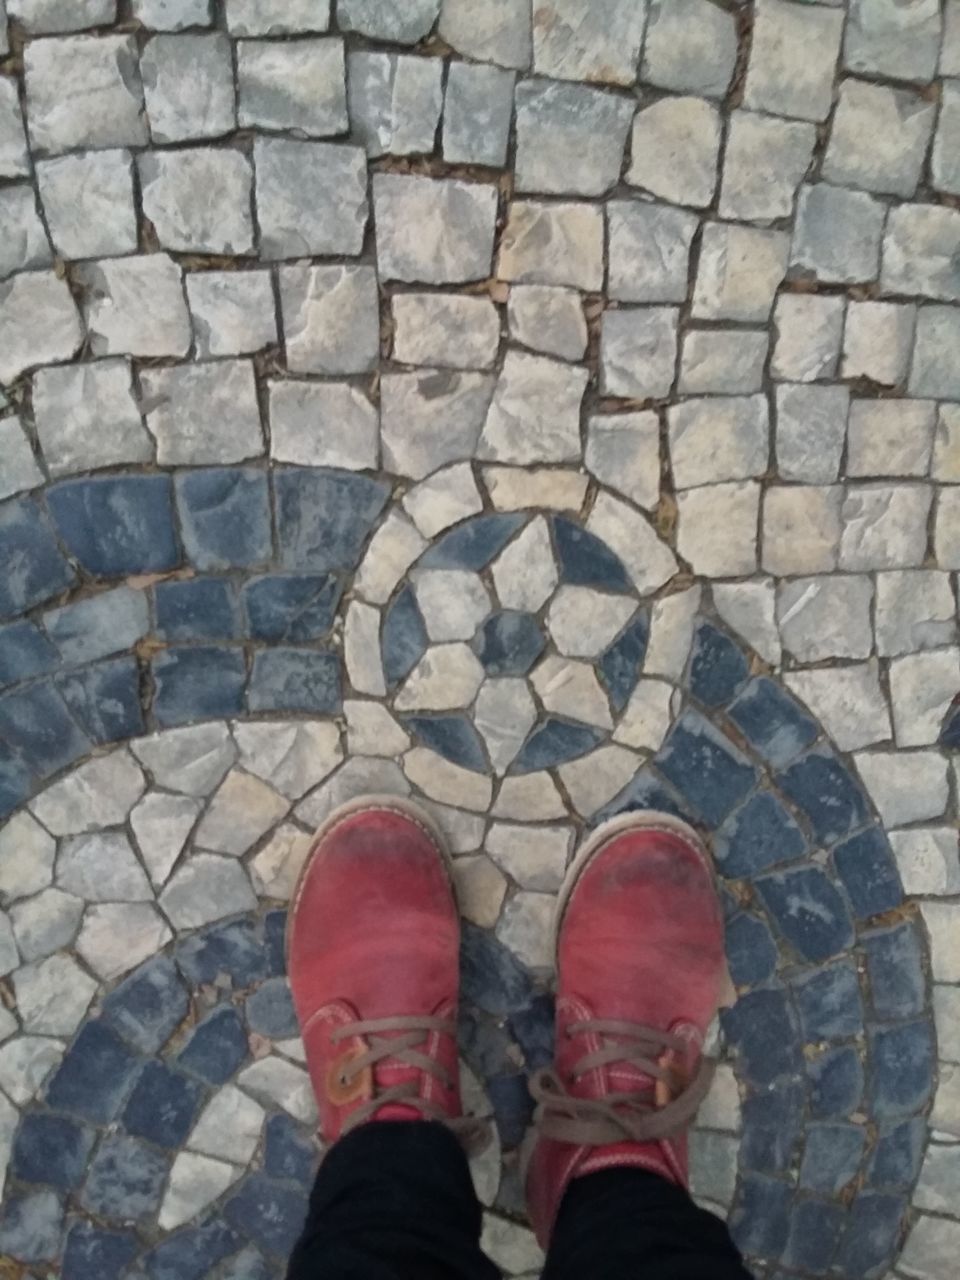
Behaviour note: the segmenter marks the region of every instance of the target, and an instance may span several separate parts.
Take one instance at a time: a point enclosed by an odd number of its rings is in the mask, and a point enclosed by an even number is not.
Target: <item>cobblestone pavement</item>
[[[475,1164],[488,1248],[510,1276],[534,1274],[541,1260],[523,1218],[516,1152],[531,1112],[525,1073],[548,1060],[551,1033],[547,933],[555,893],[580,832],[608,814],[651,805],[684,815],[710,835],[722,886],[737,1004],[721,1016],[717,1080],[692,1139],[693,1191],[728,1219],[758,1278],[948,1278],[960,1251],[960,866],[957,834],[960,504],[960,0],[716,3],[703,0],[166,0],[0,0],[0,1180],[3,1275],[87,1280],[261,1280],[282,1275],[317,1158],[310,1089],[283,970],[284,909],[314,826],[341,800],[370,791],[419,795],[451,840],[464,921],[463,1079],[471,1106],[492,1116],[495,1141]]]

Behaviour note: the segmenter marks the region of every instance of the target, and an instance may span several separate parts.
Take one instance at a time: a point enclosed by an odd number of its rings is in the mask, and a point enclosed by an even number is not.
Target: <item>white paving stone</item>
[[[13,976],[12,980],[17,1007],[24,1031],[30,1035],[71,1037],[84,1017],[97,988],[97,983],[69,955],[57,954],[40,962],[22,967]]]
[[[20,811],[12,816],[0,830],[0,905],[4,905],[40,891],[52,883],[56,843],[28,812]]]
[[[144,215],[151,221],[162,247],[181,252],[242,255],[254,250],[254,230],[251,212],[253,173],[249,160],[241,153],[230,148],[198,147],[179,151],[154,151],[142,153],[137,160]]]
[[[917,310],[915,305],[867,300],[848,302],[843,345],[842,377],[865,377],[884,385],[896,385],[906,376],[914,334]]]
[[[325,137],[346,133],[348,128],[344,48],[342,39],[330,37],[279,41],[240,40],[236,46],[239,127],[295,132],[298,136]]]
[[[685,590],[665,596],[656,601],[651,614],[650,635],[643,664],[644,674],[661,676],[680,681],[683,674],[692,644],[695,622],[701,599],[701,590],[698,585]]]
[[[269,406],[271,429],[271,455],[275,460],[306,466],[338,467],[351,470],[377,469],[379,454],[379,415],[363,391],[347,383],[297,381],[286,379],[269,384]]]
[[[588,754],[558,767],[558,773],[573,806],[582,817],[589,818],[623,789],[638,771],[640,760],[634,752],[616,744],[608,744],[597,748]]]
[[[871,620],[873,585],[868,576],[829,574],[821,576],[798,578],[780,584],[777,596],[777,618],[784,647],[800,662],[816,662],[826,658],[867,658],[873,647]]]
[[[587,371],[542,357],[515,351],[508,351],[491,401],[477,449],[477,456],[488,461],[518,464],[579,460],[581,448],[579,425],[580,408],[588,378]]]
[[[671,407],[668,412],[670,458],[674,481],[679,490],[717,482],[750,478],[765,474],[769,459],[769,428],[767,400],[763,395],[748,397],[691,398]]]
[[[355,600],[348,606],[344,630],[344,656],[348,677],[356,692],[382,696],[386,693],[386,682],[380,652],[380,627],[381,615],[378,609],[359,600]]]
[[[109,981],[132,969],[160,950],[172,937],[171,931],[155,907],[146,903],[98,903],[87,910],[76,944],[76,952],[101,980]]]
[[[148,140],[136,45],[133,35],[79,35],[28,41],[24,49],[24,62],[28,107],[28,128],[32,147],[41,154],[56,154],[84,146],[98,148],[146,144]]]
[[[669,394],[674,381],[677,357],[678,308],[657,306],[653,307],[612,309],[604,313],[601,323],[601,390],[606,395],[639,400],[664,398]]]
[[[597,497],[586,524],[587,530],[605,542],[622,561],[640,594],[645,595],[663,585],[677,571],[677,562],[672,552],[660,539],[651,526],[636,510],[612,495],[602,492]]]
[[[195,824],[202,807],[200,801],[188,796],[180,796],[154,790],[144,796],[130,813],[130,824],[150,879],[156,890],[163,886],[184,848],[188,836]]]
[[[22,272],[0,285],[0,383],[11,383],[26,370],[41,364],[71,359],[80,345],[83,335],[77,308],[67,284],[52,271]]]
[[[847,438],[847,474],[853,477],[893,476],[900,477],[924,477],[929,473],[936,419],[936,404],[928,400],[854,400],[850,407]]]
[[[919,827],[904,831],[895,831],[890,834],[890,841],[905,892],[909,895],[952,896],[960,892],[960,856],[958,852],[958,837],[956,827]]]
[[[240,863],[233,857],[202,853],[193,855],[169,880],[159,900],[162,909],[176,930],[197,928],[212,921],[253,909],[257,903],[247,875]]]
[[[483,816],[447,805],[428,802],[424,805],[438,827],[451,853],[455,855],[472,852],[480,848],[487,822]]]
[[[434,284],[456,283],[486,278],[490,274],[498,193],[493,185],[379,172],[373,179],[374,214],[377,231],[377,262],[381,279]]]
[[[498,601],[503,608],[537,613],[556,589],[559,578],[547,524],[541,515],[529,522],[521,532],[497,557],[490,567]]]
[[[444,67],[440,59],[416,57],[364,50],[349,53],[347,72],[350,125],[364,144],[370,158],[386,154],[399,155],[430,153],[433,149],[443,101],[442,77]]]
[[[197,139],[218,138],[236,129],[236,107],[231,43],[223,32],[208,34],[161,35],[149,41],[141,53],[141,70],[151,137],[154,143],[175,143]]]
[[[614,200],[606,205],[608,232],[608,293],[611,298],[625,302],[660,303],[682,303],[687,296],[690,252],[693,238],[698,226],[697,216],[692,212],[635,200]]]
[[[767,331],[737,329],[721,330],[688,328],[683,337],[678,392],[689,394],[720,393],[750,394],[761,390],[769,342]]]
[[[535,969],[544,969],[553,964],[553,949],[551,945],[551,928],[555,903],[554,895],[520,890],[509,900],[504,908],[496,929],[497,938],[524,964]]]
[[[56,882],[59,887],[91,902],[117,901],[126,902],[151,900],[153,895],[145,874],[125,833],[97,831],[91,834],[72,836],[61,843],[56,866]]]
[[[259,270],[243,271],[205,271],[187,273],[185,280],[198,356],[204,358],[252,353],[277,343],[277,327],[272,283],[268,272]]]
[[[473,718],[477,729],[484,741],[495,773],[499,775],[503,774],[515,758],[537,718],[537,710],[526,681],[515,677],[500,677],[486,679],[478,693]]]
[[[296,885],[312,844],[312,837],[288,822],[276,830],[266,845],[250,860],[250,871],[254,887],[260,896],[288,902],[293,896]]]
[[[567,816],[567,809],[551,775],[544,770],[527,774],[505,778],[501,784],[492,812],[493,817],[526,821],[547,821]]]
[[[0,1046],[0,1087],[16,1105],[21,1106],[32,1099],[63,1057],[64,1046],[60,1041],[44,1036],[22,1035]]]
[[[51,266],[53,258],[47,233],[40,219],[33,189],[27,183],[0,188],[0,278],[8,277],[17,271]]]
[[[215,789],[236,758],[237,750],[224,724],[208,724],[169,730],[136,740],[131,745],[132,752],[150,772],[156,785],[178,793],[203,798]]]
[[[890,712],[879,679],[879,667],[875,661],[839,667],[786,673],[784,677],[787,686],[814,714],[840,749],[844,751],[856,750],[874,743],[890,740],[891,734]]]
[[[128,753],[121,750],[86,762],[60,781],[47,788],[30,805],[31,811],[54,836],[74,835],[124,823],[134,805],[145,791],[146,783],[142,771]]]
[[[487,852],[497,865],[510,876],[521,889],[554,893],[560,888],[572,846],[574,834],[571,826],[536,827],[531,825],[496,822],[491,825],[485,844]]]
[[[154,445],[144,426],[133,386],[130,362],[122,357],[75,365],[67,365],[39,370],[34,378],[32,404],[35,423],[45,462],[54,477],[104,466],[153,461]]]
[[[390,756],[401,756],[410,746],[410,736],[397,722],[386,708],[377,702],[357,699],[349,699],[344,702],[344,713],[347,725],[347,747],[350,755],[368,756],[386,754]]]
[[[482,928],[489,929],[496,925],[508,886],[506,878],[496,864],[489,858],[483,855],[469,855],[456,859],[453,869],[453,876],[458,907],[465,918]]]
[[[627,182],[673,204],[703,208],[711,203],[717,181],[717,167],[721,136],[721,116],[714,104],[695,97],[667,97],[641,109],[634,118],[631,142],[631,163],[626,175]]]
[[[414,668],[395,698],[395,707],[399,710],[451,710],[470,706],[484,679],[484,671],[469,645],[456,643],[436,644],[427,651]]]
[[[354,264],[313,266],[297,264],[279,268],[278,277],[288,368],[294,372],[330,375],[363,373],[375,368],[380,347],[379,310],[376,273],[371,266]]]
[[[482,510],[483,503],[470,463],[457,463],[436,473],[414,486],[404,497],[403,506],[424,538],[434,538],[437,533]]]
[[[198,826],[195,839],[198,847],[205,850],[239,857],[245,853],[286,814],[290,807],[289,802],[265,782],[236,767],[225,778]]]
[[[262,36],[293,35],[305,32],[326,31],[330,24],[332,0],[226,0],[226,15],[228,30],[234,36]],[[353,0],[355,6],[365,0]],[[345,5],[341,1],[339,8],[344,9]]]
[[[737,576],[755,572],[757,565],[757,532],[761,486],[754,482],[734,482],[709,485],[684,491],[678,495],[678,517],[677,550],[682,557],[689,561],[695,573],[711,576]]]
[[[107,259],[83,266],[80,277],[85,287],[85,316],[92,353],[96,355],[128,354],[141,357],[184,357],[192,342],[190,319],[184,295],[181,268],[164,252],[113,260]]]
[[[911,570],[877,573],[876,618],[877,650],[883,656],[891,656],[944,646],[957,639],[956,605],[948,573],[931,570]]]
[[[613,727],[609,703],[592,664],[587,662],[571,660],[555,655],[546,655],[531,673],[531,682],[542,704],[547,711],[566,718],[608,729]]]
[[[473,458],[496,382],[491,374],[445,370],[421,370],[409,373],[386,373],[381,380],[381,437],[385,470],[420,481],[441,467]]]
[[[809,167],[816,139],[815,125],[743,110],[735,110],[730,113],[719,206],[721,216],[735,220],[764,222],[792,216],[796,191]]]
[[[327,781],[313,791],[301,802],[296,811],[297,818],[315,830],[338,805],[361,796],[373,794],[405,796],[411,789],[395,760],[370,757],[348,759]]]
[[[960,1062],[960,989],[936,983],[933,987],[933,1007],[938,1036],[938,1052],[941,1059],[954,1063]],[[0,1084],[2,1084],[2,1072],[0,1072]]]
[[[586,466],[596,478],[648,510],[656,506],[660,496],[659,418],[653,411],[641,411],[636,413],[593,415],[588,419],[587,440],[584,458]]]
[[[935,982],[960,983],[960,908],[954,903],[925,901],[920,904],[920,911],[930,939],[931,951],[931,972]],[[960,1071],[952,1073],[952,1086],[955,1091],[960,1087]]]
[[[857,753],[854,758],[861,777],[887,828],[942,817],[948,803],[949,789],[946,759],[935,750],[900,751],[887,750]]]
[[[496,358],[500,337],[500,319],[490,298],[452,294],[424,293],[400,293],[394,295],[391,303],[394,329],[394,358],[401,363],[461,369],[489,369]]]
[[[581,299],[577,291],[572,289],[533,284],[515,284],[510,289],[507,311],[510,335],[513,340],[531,349],[568,360],[582,360],[587,345],[588,332]]]
[[[845,386],[798,383],[781,383],[775,389],[775,451],[778,475],[784,480],[801,482],[807,485],[826,485],[838,479],[846,436],[850,399],[849,389]]]
[[[934,549],[938,564],[944,568],[960,568],[960,490],[945,487],[940,490],[937,497],[934,537]]]
[[[793,382],[810,382],[835,376],[837,369],[844,323],[845,298],[801,293],[780,294],[775,306],[773,320],[775,335],[771,372],[775,379]]]
[[[83,901],[73,895],[51,887],[30,898],[16,903],[10,910],[9,916],[16,942],[12,963],[5,966],[7,971],[15,966],[17,950],[25,963],[38,960],[70,946],[76,936],[84,909]]]
[[[228,1083],[219,1090],[203,1109],[187,1140],[187,1146],[191,1151],[244,1166],[249,1162],[259,1141],[265,1113],[261,1104],[233,1084]]]
[[[842,529],[841,516],[842,492],[840,486],[770,486],[764,496],[762,567],[778,575],[824,572],[836,568]]]
[[[316,1105],[310,1079],[305,1070],[280,1058],[271,1056],[251,1064],[243,1069],[237,1078],[237,1084],[248,1094],[265,1105],[278,1105],[303,1124],[316,1123]]]
[[[0,176],[7,178],[29,176],[30,166],[16,79],[4,77],[0,81]]]
[[[518,200],[510,203],[497,259],[497,277],[503,281],[569,286],[586,291],[597,291],[603,286],[604,218],[601,208],[586,202],[564,202],[552,203]]]
[[[237,722],[233,727],[233,734],[240,753],[240,762],[245,770],[266,782],[282,795],[294,802],[331,773],[344,758],[338,727],[330,722],[298,720],[284,723]]]
[[[943,720],[960,685],[960,654],[956,648],[946,648],[891,659],[889,672],[890,690],[897,747],[928,746],[937,741]]]
[[[960,481],[960,406],[943,404],[939,408],[939,413],[935,436],[931,472],[932,479],[954,483]]]
[[[385,604],[410,565],[426,550],[427,542],[409,519],[393,509],[373,537],[354,581],[354,587],[361,598],[376,604]]]
[[[408,779],[430,798],[446,804],[483,813],[489,808],[492,795],[492,784],[489,778],[454,764],[427,748],[415,747],[403,757],[403,767]]]
[[[744,98],[745,106],[773,114],[815,121],[825,120],[831,107],[833,78],[840,49],[844,16],[842,11],[777,0],[759,0],[755,16]]]
[[[859,570],[917,567],[924,561],[927,543],[927,523],[932,497],[930,489],[922,484],[864,484],[848,488],[841,512],[843,524],[839,560],[840,568]]]
[[[738,583],[713,583],[712,588],[713,600],[720,617],[752,646],[763,659],[775,666],[780,665],[781,647],[775,616],[775,587],[770,577],[753,581]]]
[[[492,608],[491,599],[483,582],[477,573],[454,569],[423,569],[415,572],[412,579],[416,598],[430,641],[443,642],[471,639]]]
[[[636,610],[635,601],[629,597],[609,595],[587,587],[564,585],[557,592],[550,605],[546,620],[548,630],[559,652],[567,657],[596,658],[621,631]]]
[[[673,686],[660,679],[641,678],[637,683],[613,735],[615,742],[635,749],[655,752],[661,747],[672,720]]]
[[[767,321],[776,293],[786,271],[790,237],[785,233],[727,223],[707,223],[703,230],[700,258],[692,301],[692,316],[702,320]]]
[[[44,477],[36,461],[28,438],[18,417],[14,415],[0,421],[0,455],[3,459],[3,467],[0,473],[0,500],[20,492],[37,487],[43,483]]]
[[[365,152],[359,147],[309,140],[257,136],[254,142],[257,214],[261,233],[261,258],[273,260],[318,255],[339,255],[356,256],[361,252],[369,216],[368,183]]]
[[[533,507],[551,510],[578,512],[582,509],[588,486],[588,477],[577,471],[566,469],[542,468],[515,468],[504,466],[488,466],[483,468],[483,479],[492,504],[498,511],[513,511]]]
[[[200,1214],[217,1199],[241,1176],[242,1170],[225,1163],[186,1151],[181,1151],[175,1157],[157,1219],[159,1227],[165,1231],[172,1231]]]

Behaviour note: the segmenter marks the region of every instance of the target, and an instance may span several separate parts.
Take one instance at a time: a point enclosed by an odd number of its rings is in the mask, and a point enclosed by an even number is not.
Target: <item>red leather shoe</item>
[[[459,919],[442,840],[425,814],[408,801],[377,797],[352,802],[339,809],[320,827],[291,904],[287,935],[288,972],[325,1140],[330,1143],[360,1123],[376,1120],[441,1120],[456,1128],[460,1110],[456,1018],[459,989]]]
[[[702,1056],[705,1033],[719,1006],[733,995],[725,960],[723,920],[709,857],[695,831],[677,819],[653,812],[618,816],[598,829],[575,859],[560,894],[556,916],[557,1018],[554,1068],[537,1074],[530,1085],[537,1103],[534,1146],[526,1173],[529,1212],[540,1243],[546,1246],[564,1192],[571,1179],[614,1166],[650,1170],[675,1183],[687,1186],[686,1130],[708,1088],[713,1068]]]

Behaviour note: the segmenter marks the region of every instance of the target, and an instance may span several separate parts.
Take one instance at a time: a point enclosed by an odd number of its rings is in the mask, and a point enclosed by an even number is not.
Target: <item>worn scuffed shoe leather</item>
[[[555,1067],[535,1075],[531,1088],[537,1103],[534,1144],[527,1166],[526,1185],[530,1216],[541,1244],[546,1247],[564,1192],[572,1179],[603,1169],[629,1167],[651,1171],[677,1184],[687,1186],[687,1130],[709,1086],[713,1066],[703,1058],[704,1035],[719,1006],[733,995],[725,960],[723,921],[709,857],[695,831],[667,814],[626,814],[605,824],[588,841],[569,872],[558,901],[556,931],[557,996]]]

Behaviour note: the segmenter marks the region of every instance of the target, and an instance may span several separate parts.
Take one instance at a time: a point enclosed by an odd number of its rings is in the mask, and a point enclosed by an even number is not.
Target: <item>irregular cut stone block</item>
[[[92,353],[96,355],[129,354],[139,356],[184,356],[190,347],[192,339],[180,268],[166,253],[156,253],[119,260],[105,260],[85,265],[78,274],[84,289],[84,311]]]
[[[379,308],[376,274],[372,267],[363,265],[325,266],[294,265],[279,268],[279,287],[288,367],[291,371],[330,374],[361,373],[375,367],[379,354],[380,339]]]
[[[934,121],[935,106],[915,92],[866,83],[855,79],[847,79],[841,83],[838,103],[822,168],[822,178],[837,184],[908,197],[915,194]]]
[[[924,561],[927,539],[927,523],[932,497],[930,489],[922,484],[868,484],[849,487],[842,509],[843,529],[839,567],[862,570],[917,567]]]
[[[881,288],[884,293],[918,294],[944,301],[960,301],[960,211],[940,205],[902,205],[890,210],[884,239],[881,278]]]
[[[600,291],[603,281],[603,212],[589,203],[564,203],[550,204],[515,200],[510,204],[497,262],[497,275],[501,280],[571,286],[586,291]]]
[[[476,65],[455,61],[448,64],[443,123],[443,156],[448,163],[478,164],[501,167],[505,164],[513,107],[514,73],[491,66]]]
[[[936,430],[931,474],[934,479],[949,482],[960,482],[960,406],[948,405],[941,405]]]
[[[148,427],[157,442],[157,459],[160,465],[194,465],[235,462],[260,455],[264,449],[252,363],[245,360],[227,360],[143,371],[141,380]]]
[[[911,394],[941,399],[960,400],[960,372],[954,359],[960,340],[960,311],[957,307],[939,306],[921,307],[917,317],[916,338],[908,387]]]
[[[955,694],[960,674],[960,656],[954,647],[893,658],[890,663],[890,691],[897,747],[932,745],[937,741],[944,718]],[[940,978],[937,963],[937,940],[934,935],[934,976]],[[941,980],[950,980],[944,972]]]
[[[941,15],[938,0],[919,0],[907,6],[900,6],[893,0],[853,0],[846,32],[843,63],[848,70],[907,80],[929,81],[935,73],[941,34]]]
[[[874,589],[868,576],[830,574],[822,577],[799,578],[779,585],[777,597],[777,618],[784,647],[800,662],[816,662],[828,658],[866,658],[872,649],[871,607]],[[813,708],[816,715],[822,708]]]
[[[398,293],[391,299],[394,330],[394,359],[402,363],[464,369],[485,369],[493,364],[499,347],[500,323],[496,308],[488,298],[432,293]]]
[[[75,354],[82,340],[82,330],[75,302],[66,283],[51,270],[18,274],[0,285],[0,382],[11,383],[27,369],[39,364],[68,360]]]
[[[379,422],[377,412],[360,390],[345,383],[315,383],[284,380],[270,385],[271,456],[279,461],[301,465],[342,467],[353,470],[376,469],[379,455]]]
[[[361,252],[368,215],[366,157],[361,147],[271,138],[257,138],[254,144],[254,162],[256,173],[256,200],[261,233],[261,256],[269,260],[319,255],[355,256]]]
[[[199,148],[145,153],[137,158],[144,214],[153,224],[163,247],[186,252],[225,254],[247,254],[254,250],[254,232],[251,209],[252,170],[248,159],[240,152],[230,148]]]
[[[960,569],[960,491],[952,488],[942,488],[938,494],[934,538],[934,548],[937,561],[941,567]]]
[[[148,42],[141,56],[141,71],[151,137],[154,143],[169,143],[204,138],[215,138],[231,132],[236,126],[236,111],[232,53],[229,39],[223,33],[158,36]]]
[[[153,456],[153,444],[143,425],[139,408],[133,392],[130,363],[123,359],[108,360],[39,370],[35,377],[32,402],[36,427],[47,466],[53,476],[119,464],[151,461]]]
[[[719,210],[722,217],[750,221],[768,221],[792,216],[797,188],[808,172],[816,138],[816,130],[813,124],[784,120],[744,110],[737,110],[731,113],[725,152]]]
[[[472,459],[486,416],[494,386],[494,377],[478,373],[424,370],[415,373],[385,374],[381,382],[381,432],[384,466],[388,471],[419,480],[445,464]]]
[[[96,26],[112,24],[116,19],[116,0],[76,0],[66,7],[57,0],[7,0],[6,7],[9,17],[18,21],[28,33],[41,35],[77,31]]]
[[[641,302],[682,302],[686,300],[690,246],[699,222],[695,214],[662,206],[634,201],[611,201],[606,205],[609,247],[608,288],[611,297],[622,301]]]
[[[337,0],[337,22],[341,30],[353,30],[374,39],[404,44],[415,44],[429,32],[437,18],[441,0]]]
[[[3,76],[0,80],[0,176],[7,177],[29,176],[30,168],[16,79]]]
[[[951,81],[942,84],[940,111],[931,159],[931,170],[934,188],[952,195],[960,195],[960,81]]]
[[[896,385],[906,376],[916,323],[917,309],[915,305],[853,299],[848,303],[843,345],[842,377],[865,377],[885,385]]]
[[[747,107],[772,113],[814,121],[825,120],[831,108],[833,80],[842,37],[844,16],[841,11],[776,0],[759,0],[755,16],[744,98]]]
[[[774,378],[794,382],[808,382],[835,376],[839,357],[845,310],[845,299],[841,297],[789,293],[778,296],[773,316],[776,335],[770,372]]]
[[[819,280],[830,283],[852,283],[877,279],[880,245],[886,211],[885,206],[868,194],[817,183],[802,187],[799,195],[796,223],[791,251],[791,266],[811,273]]]
[[[734,15],[705,0],[651,0],[640,76],[643,81],[667,89],[705,94],[712,97],[724,97],[732,79],[737,57],[737,35]]]
[[[346,97],[346,74],[343,41],[337,37],[291,41],[238,41],[237,48],[238,119],[241,127],[288,131],[300,136],[325,137],[347,132],[349,126]]]
[[[3,461],[0,471],[0,500],[43,483],[44,477],[34,457],[30,443],[18,418],[14,415],[0,420],[0,457]]]
[[[439,35],[461,54],[478,61],[492,62],[507,68],[526,69],[530,64],[532,49],[530,0],[442,0],[439,27]]]
[[[631,163],[626,175],[626,181],[672,203],[702,208],[711,203],[717,180],[717,165],[721,134],[720,114],[716,107],[702,99],[690,97],[663,98],[640,110],[634,118],[631,146]]]
[[[925,476],[929,470],[937,406],[932,401],[899,399],[895,400],[854,400],[851,406],[848,426],[847,471],[848,476]]]
[[[668,408],[669,446],[674,483],[681,489],[722,481],[743,479],[764,475],[769,459],[769,428],[767,400],[763,395],[749,397],[693,398]]]
[[[960,9],[956,0],[947,0],[944,13],[944,26],[939,68],[942,76],[960,76]]]
[[[760,495],[760,486],[753,482],[716,484],[688,490],[678,494],[678,520],[677,547],[679,554],[691,564],[695,573],[711,576],[736,576],[753,573],[757,567],[757,531]]]
[[[949,574],[932,570],[906,570],[877,574],[876,619],[877,651],[884,656],[894,656],[955,643],[957,631]],[[917,816],[938,816],[926,814]]]
[[[693,297],[692,314],[697,319],[725,319],[741,321],[764,321],[768,319],[775,295],[785,273],[789,251],[789,236],[785,233],[720,223],[707,223],[703,229],[700,257]]]
[[[269,271],[205,271],[188,273],[185,280],[198,356],[202,358],[252,353],[277,342],[277,331],[273,288]]]
[[[594,82],[606,82],[631,86],[636,78],[646,13],[646,0],[601,0],[585,11],[578,0],[546,0],[535,9],[533,29],[533,69],[535,74],[560,79]]]
[[[134,202],[132,157],[125,149],[81,153],[37,162],[37,180],[44,212],[54,246],[61,257],[81,259],[132,253],[137,251],[137,218]]]
[[[307,32],[325,31],[329,28],[331,13],[331,0],[225,0],[227,27],[233,36],[266,36],[296,34]]]
[[[431,538],[444,529],[480,511],[483,504],[471,466],[466,461],[446,468],[412,488],[403,498],[403,505],[424,538]]]
[[[580,408],[588,377],[586,369],[570,367],[542,357],[511,351],[507,355],[491,401],[476,454],[484,460],[520,464],[578,459],[581,451],[579,423]]]
[[[373,179],[374,212],[377,238],[377,259],[380,278],[439,284],[482,279],[490,274],[497,203],[497,190],[490,185],[406,175],[379,173]]]
[[[600,482],[608,485],[648,510],[656,507],[660,494],[659,422],[656,413],[645,411],[635,413],[594,415],[588,421],[585,465]]]
[[[778,385],[776,392],[776,458],[778,473],[782,479],[812,484],[828,484],[838,478],[845,439],[850,393],[847,387],[798,384]]]
[[[583,85],[532,80],[519,82],[515,91],[517,151],[515,166],[517,191],[555,194],[601,195],[619,181],[627,132],[634,110],[632,102]]]
[[[761,389],[769,341],[766,331],[744,330],[688,329],[683,339],[678,390],[685,394],[728,393],[750,394]]]
[[[673,307],[630,308],[605,311],[602,319],[601,340],[601,387],[604,394],[636,399],[663,398],[669,394],[676,373],[678,309]]]
[[[387,154],[402,155],[433,152],[443,99],[441,59],[362,51],[350,52],[348,63],[348,97],[350,124],[371,157]]]
[[[32,147],[42,154],[54,154],[80,147],[144,146],[148,141],[136,45],[133,36],[63,36],[29,42],[23,52],[28,104],[28,128]]]
[[[146,27],[160,31],[176,31],[195,26],[209,26],[211,22],[210,0],[132,0],[132,15]]]
[[[27,183],[0,188],[0,280],[18,271],[49,266],[52,262],[52,254],[46,231],[40,219],[33,187]]]
[[[764,497],[762,562],[764,569],[779,576],[794,574],[828,572],[836,567],[841,534],[841,517],[842,489],[838,486],[819,487],[807,484],[801,487],[769,486]]]

